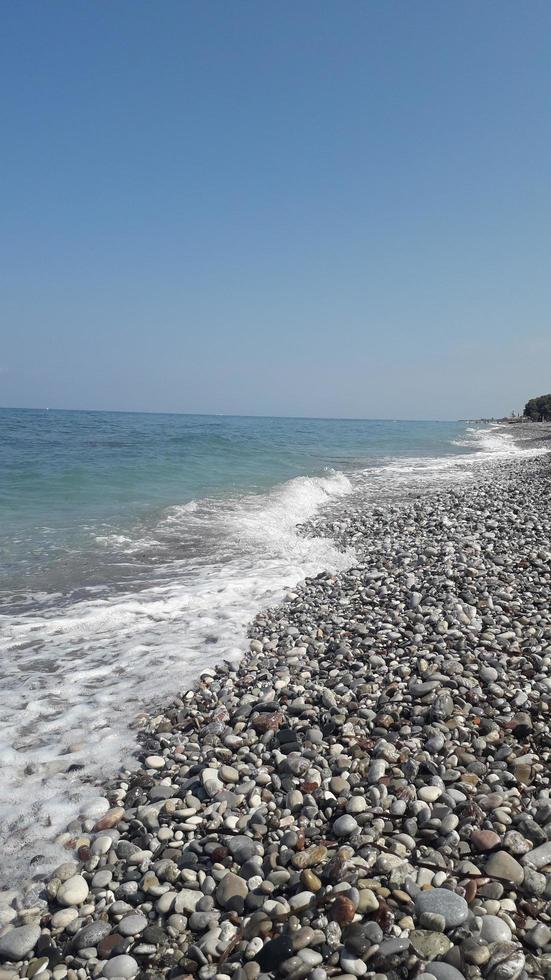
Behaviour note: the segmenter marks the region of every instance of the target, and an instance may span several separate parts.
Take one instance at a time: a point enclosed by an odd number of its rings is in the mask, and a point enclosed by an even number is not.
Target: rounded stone
[[[293,949],[296,952],[304,948],[308,948],[314,939],[314,931],[310,926],[305,926],[290,935]]]
[[[104,855],[110,850],[113,844],[113,839],[108,835],[100,835],[92,842],[91,849],[91,853],[94,855]]]
[[[419,789],[417,794],[419,799],[425,802],[430,803],[436,802],[442,794],[440,787],[434,786],[424,786]]]
[[[107,869],[103,869],[96,872],[93,877],[91,883],[92,889],[98,889],[98,890],[107,888],[112,881],[113,875],[111,871]]]
[[[73,939],[73,946],[76,951],[86,948],[92,947],[96,947],[100,941],[110,934],[111,930],[111,926],[102,920],[98,920],[89,924],[80,930]]]
[[[379,902],[373,890],[369,888],[359,890],[359,900],[357,908],[357,911],[361,913],[374,912],[379,908]]]
[[[357,821],[349,814],[344,814],[336,819],[333,824],[333,831],[336,836],[341,837],[347,837],[357,832],[359,828]]]
[[[88,885],[84,878],[80,875],[74,875],[70,878],[61,884],[57,892],[56,897],[58,904],[65,906],[78,906],[84,903],[88,895],[89,891]]]
[[[365,812],[368,808],[368,803],[364,796],[354,795],[346,802],[346,811],[350,814],[356,814]]]
[[[471,836],[471,844],[476,851],[483,852],[487,852],[492,851],[499,847],[501,840],[499,836],[494,831],[481,829],[483,830],[474,830]]]
[[[482,920],[480,934],[481,938],[489,943],[511,941],[512,937],[512,933],[508,924],[502,919],[495,915],[486,915]]]
[[[219,772],[220,778],[227,783],[235,783],[239,782],[239,773],[237,769],[231,766],[227,765],[221,765]]]
[[[383,937],[382,929],[375,923],[356,923],[348,926],[343,934],[343,940],[346,947],[349,951],[357,957],[363,957],[366,952],[374,943],[380,943]]]
[[[357,977],[365,975],[367,973],[368,967],[363,959],[355,957],[345,949],[340,953],[340,963],[344,974],[350,974]]]
[[[106,962],[102,969],[102,973],[105,978],[133,978],[138,972],[139,967],[137,961],[130,955],[123,954],[114,957]]]
[[[0,937],[0,959],[19,961],[25,959],[34,948],[40,936],[41,932],[39,925],[24,925],[10,930]]]
[[[120,934],[124,936],[132,936],[137,935],[142,932],[146,928],[148,921],[144,915],[140,913],[131,913],[123,918],[118,924],[117,928]]]
[[[330,910],[330,916],[332,920],[338,922],[340,926],[348,925],[354,918],[356,911],[355,904],[346,895],[338,894],[333,903]]]
[[[433,962],[430,963],[430,974],[438,980],[465,980],[464,976],[460,971],[450,964],[442,962]]]
[[[263,973],[269,973],[277,971],[281,964],[293,956],[293,949],[291,937],[283,935],[267,942],[256,956],[256,961],[259,965]]]
[[[74,908],[64,908],[54,913],[52,917],[51,923],[54,929],[65,929],[68,924],[78,917],[78,911]]]
[[[468,905],[464,898],[449,890],[442,888],[435,888],[420,893],[415,900],[415,905],[418,916],[424,913],[436,913],[444,918],[447,930],[454,928],[465,922],[469,913]]]

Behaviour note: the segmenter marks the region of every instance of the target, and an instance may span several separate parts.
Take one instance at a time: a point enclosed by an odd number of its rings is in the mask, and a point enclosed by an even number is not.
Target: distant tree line
[[[551,394],[547,394],[529,400],[526,404],[524,410],[524,416],[536,421],[551,421]]]

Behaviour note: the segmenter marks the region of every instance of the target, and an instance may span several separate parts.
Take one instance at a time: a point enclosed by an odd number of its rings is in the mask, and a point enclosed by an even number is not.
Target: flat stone
[[[418,915],[426,912],[439,914],[444,917],[447,929],[455,928],[465,922],[469,913],[468,905],[465,899],[453,892],[443,888],[434,888],[420,893],[415,900],[415,906]]]
[[[487,943],[474,937],[469,937],[461,943],[461,951],[464,962],[478,966],[482,966],[487,963],[490,957],[490,949]]]
[[[537,870],[551,863],[551,840],[550,840],[525,854],[522,859],[522,863],[528,865]]]
[[[175,913],[180,914],[184,913],[189,914],[193,913],[196,909],[198,904],[203,897],[203,893],[197,890],[182,888],[176,895],[173,905],[173,909]]]
[[[326,858],[328,854],[327,848],[321,845],[317,845],[296,853],[293,856],[291,862],[293,866],[298,869],[306,869],[317,865],[323,862]]]
[[[251,838],[244,835],[237,835],[228,840],[227,846],[234,860],[237,864],[241,865],[252,857],[257,853],[257,848],[255,843]]]
[[[41,975],[45,971],[49,964],[49,960],[48,956],[42,956],[31,960],[26,971],[26,977],[31,978],[37,975]]]
[[[113,839],[108,835],[98,835],[92,843],[91,848],[91,853],[94,855],[102,855],[107,853],[113,845]]]
[[[10,930],[0,937],[0,958],[17,962],[26,958],[34,948],[40,936],[41,932],[39,925],[24,925]]]
[[[221,904],[223,908],[235,911],[242,911],[244,900],[248,893],[248,889],[244,880],[240,877],[230,872],[223,877],[219,883],[216,892],[217,901]]]
[[[348,798],[346,805],[346,811],[350,814],[356,814],[365,812],[368,808],[368,803],[363,796],[356,795]]]
[[[100,890],[107,888],[111,882],[113,876],[111,871],[107,869],[102,869],[94,874],[91,884],[91,889]]]
[[[415,930],[410,933],[409,938],[411,946],[420,957],[425,960],[430,961],[436,957],[445,955],[448,952],[452,945],[451,941],[442,933],[425,930]]]
[[[504,850],[500,850],[491,854],[485,866],[485,873],[489,876],[498,878],[517,885],[521,885],[524,878],[524,871],[519,862]]]

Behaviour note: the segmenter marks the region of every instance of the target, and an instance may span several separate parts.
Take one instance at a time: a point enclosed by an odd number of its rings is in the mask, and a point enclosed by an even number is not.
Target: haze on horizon
[[[6,406],[365,418],[455,418],[506,414],[551,388],[550,172],[551,166],[549,45],[551,8],[545,1],[443,4],[437,0],[339,3],[283,0],[279,4],[122,0],[113,5],[77,0],[29,0],[4,6],[1,44],[3,163],[2,183],[0,404]]]

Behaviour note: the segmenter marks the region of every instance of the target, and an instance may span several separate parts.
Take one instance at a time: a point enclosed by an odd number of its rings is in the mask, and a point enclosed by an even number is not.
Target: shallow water
[[[355,556],[339,552],[329,539],[302,536],[296,527],[329,506],[358,498],[375,500],[448,480],[469,479],[480,462],[517,452],[506,432],[463,424],[215,417],[0,410],[0,710],[3,723],[0,739],[3,794],[0,804],[0,829],[5,880],[22,871],[36,851],[55,860],[52,837],[97,796],[96,781],[129,760],[136,741],[132,722],[140,712],[192,683],[201,668],[220,659],[237,657],[246,645],[246,625],[260,607],[272,604],[307,575],[347,567]]]

